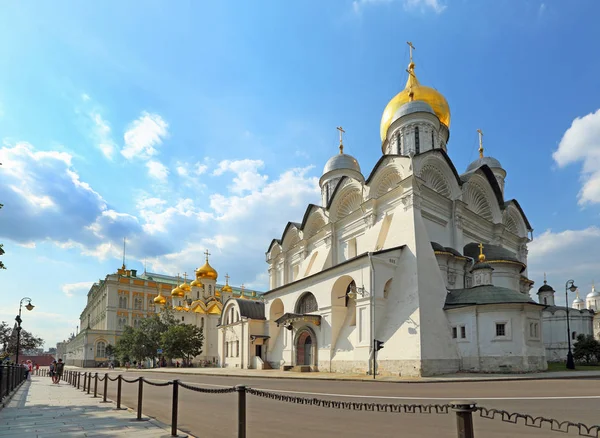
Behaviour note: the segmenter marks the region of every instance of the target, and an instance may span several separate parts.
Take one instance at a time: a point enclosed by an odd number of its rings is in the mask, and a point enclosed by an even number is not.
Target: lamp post
[[[370,293],[363,287],[356,287],[355,284],[347,294],[347,297],[351,299],[356,300],[358,294],[362,297],[370,297],[370,313],[371,317],[370,330],[370,335],[372,362],[372,367],[371,372],[375,380],[376,376],[376,355],[374,335],[374,319],[375,315],[374,300],[374,295]],[[371,365],[371,357],[369,360],[369,365]]]
[[[21,323],[22,321],[21,316],[23,303],[26,299],[28,302],[25,307],[29,311],[33,310],[35,306],[31,304],[31,298],[25,297],[20,300],[19,312],[15,320],[18,324],[16,329],[17,331],[16,354],[15,362],[18,366],[19,362],[20,336],[21,328]]]
[[[569,316],[569,308],[568,291],[575,292],[577,288],[574,283],[574,280],[567,280],[565,287],[566,309],[567,331],[568,350],[567,357],[566,368],[571,370],[575,369],[574,361],[571,349],[571,336]]]

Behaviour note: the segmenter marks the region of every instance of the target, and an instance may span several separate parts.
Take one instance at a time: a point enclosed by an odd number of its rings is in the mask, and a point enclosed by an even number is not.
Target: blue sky
[[[0,241],[5,244],[7,270],[0,273],[1,320],[13,320],[21,296],[33,297],[36,309],[24,319],[24,326],[47,338],[48,347],[74,330],[90,284],[120,266],[122,237],[129,237],[127,266],[142,270],[146,258],[149,270],[173,274],[192,270],[203,262],[202,251],[211,249],[211,262],[223,276],[228,271],[234,284],[265,290],[267,277],[264,253],[272,237],[279,237],[287,220],[300,220],[308,202],[318,202],[317,182],[326,159],[337,152],[337,125],[346,128],[346,151],[356,157],[367,175],[380,156],[379,123],[384,106],[405,84],[408,59],[407,40],[414,42],[417,74],[421,83],[438,88],[447,98],[453,114],[448,152],[460,172],[477,156],[477,128],[484,130],[486,153],[500,160],[507,171],[507,196],[518,198],[535,230],[530,250],[530,276],[541,286],[543,271],[557,289],[573,276],[585,296],[595,275],[600,282],[600,139],[600,59],[595,55],[600,34],[595,18],[600,14],[599,2],[434,0],[357,0],[285,2],[277,1],[166,2],[13,2],[4,4],[0,13],[0,180]]]

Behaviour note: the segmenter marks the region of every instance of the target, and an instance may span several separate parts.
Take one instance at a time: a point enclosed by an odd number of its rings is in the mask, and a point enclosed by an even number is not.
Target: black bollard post
[[[138,421],[142,419],[142,399],[144,396],[144,378],[140,377],[138,389],[138,402],[137,417]]]
[[[83,376],[83,385],[82,389],[84,393],[86,391],[87,379],[87,372],[85,372]]]
[[[92,373],[90,372],[88,373],[88,377],[87,394],[89,395],[91,391],[91,383]]]
[[[172,407],[172,413],[171,436],[176,438],[177,434],[178,410],[178,394],[179,380],[173,380]]]
[[[97,398],[97,394],[98,378],[98,374],[96,371],[94,379],[94,398]]]
[[[77,379],[76,377],[77,383],[77,389],[80,389],[80,387],[81,373],[79,372],[77,372]]]
[[[104,384],[103,399],[103,403],[106,403],[107,401],[107,397],[108,379],[109,381],[108,373],[105,373]]]
[[[12,384],[11,375],[11,366],[8,366],[7,369],[7,394],[8,394],[12,391],[11,382]]]
[[[117,382],[117,409],[121,409],[121,399],[122,381],[122,376],[120,375],[118,375]]]
[[[238,438],[246,438],[246,385],[237,385],[235,388],[238,393]]]
[[[457,424],[457,438],[474,438],[474,431],[472,413],[477,410],[475,402],[465,401],[455,401],[450,403],[452,409],[456,412]]]

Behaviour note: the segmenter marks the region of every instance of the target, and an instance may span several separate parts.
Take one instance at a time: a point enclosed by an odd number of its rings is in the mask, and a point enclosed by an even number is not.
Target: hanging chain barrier
[[[251,388],[244,385],[215,389],[184,383],[178,380],[156,382],[140,377],[133,379],[127,379],[120,374],[113,378],[106,372],[102,378],[97,373],[72,371],[67,371],[62,378],[76,388],[80,388],[81,379],[83,375],[83,391],[90,393],[92,375],[94,379],[94,397],[97,392],[97,381],[104,382],[103,395],[103,402],[107,402],[108,381],[117,381],[117,409],[121,409],[122,382],[129,383],[138,383],[137,420],[142,420],[143,387],[145,383],[151,386],[162,387],[172,386],[172,402],[171,437],[178,436],[177,432],[179,397],[179,388],[206,394],[238,394],[238,438],[246,438],[246,395],[252,396],[274,401],[349,411],[408,414],[438,414],[445,415],[453,413],[456,415],[457,438],[474,438],[473,414],[478,413],[480,418],[488,420],[499,420],[503,422],[561,433],[576,433],[583,437],[600,438],[600,425],[589,425],[567,421],[559,421],[555,419],[482,407],[471,401],[456,401],[445,404],[404,404],[356,402],[294,396],[274,392]],[[17,389],[26,378],[22,367],[0,367],[0,397]],[[51,375],[45,370],[36,370],[34,375],[43,376]]]
[[[569,433],[576,431],[580,436],[600,438],[600,425],[588,426],[582,423],[576,423],[569,421],[559,421],[555,419],[538,416],[537,418],[527,414],[513,413],[504,410],[494,409],[488,409],[484,407],[479,407],[478,410],[481,418],[494,420],[499,418],[501,421],[514,424],[518,424],[530,427],[541,429],[545,427],[554,432]]]

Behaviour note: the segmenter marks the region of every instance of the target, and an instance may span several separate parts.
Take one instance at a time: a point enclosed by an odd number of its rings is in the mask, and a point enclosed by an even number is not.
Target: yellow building
[[[217,328],[224,302],[231,297],[256,299],[257,293],[229,286],[227,275],[225,284],[217,284],[218,272],[209,265],[207,252],[205,264],[195,271],[195,279],[190,283],[183,277],[145,272],[138,276],[137,270],[127,270],[124,264],[116,273],[108,274],[105,278],[92,285],[87,296],[87,304],[80,316],[80,329],[76,336],[66,344],[64,356],[65,362],[70,365],[89,367],[97,366],[110,360],[105,349],[109,344],[114,346],[126,326],[138,327],[141,320],[161,310],[165,306],[172,306],[177,320],[204,328],[205,343],[202,354],[195,359],[193,363],[217,364]]]

